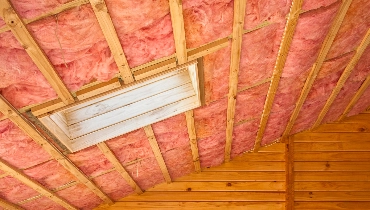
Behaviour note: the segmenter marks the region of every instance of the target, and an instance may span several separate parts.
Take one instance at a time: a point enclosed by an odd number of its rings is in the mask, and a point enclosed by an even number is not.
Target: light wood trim
[[[192,110],[185,112],[187,125],[187,126],[190,143],[191,148],[192,152],[193,161],[196,173],[199,173],[201,170],[199,155],[196,134],[194,120],[194,115],[193,110]]]
[[[4,161],[0,159],[0,169],[7,172],[8,174],[17,179],[31,188],[40,193],[44,196],[47,197],[62,206],[66,208],[66,209],[77,210],[77,208],[68,203],[68,202],[57,195],[40,184],[35,181],[31,179],[22,172]]]
[[[320,50],[318,57],[311,70],[308,77],[305,82],[305,83],[290,119],[282,136],[288,136],[297,118],[306,99],[320,70],[322,66],[336,36],[342,23],[350,5],[353,0],[346,0],[342,2],[341,7],[337,13],[335,18],[327,35]]]
[[[109,81],[100,83],[90,87],[85,88],[76,92],[76,97],[80,100],[84,100],[84,99],[92,97],[105,92],[112,90],[121,86],[120,82],[118,78],[114,78],[110,80]]]
[[[65,104],[69,104],[74,102],[74,99],[65,85],[59,76],[56,72],[53,66],[47,57],[44,52],[39,46],[33,37],[28,30],[26,26],[20,18],[13,8],[11,4],[8,0],[0,0],[0,15],[11,29],[12,33],[17,39],[26,51],[36,65],[56,92],[61,99]]]
[[[119,70],[123,80],[125,84],[129,83],[134,82],[134,78],[131,71],[121,45],[117,34],[115,29],[107,7],[105,1],[106,0],[89,0],[96,16],[105,38],[106,38],[108,44]]]
[[[206,104],[205,95],[205,84],[204,67],[204,62],[203,57],[197,59],[198,78],[199,82],[199,91],[201,106],[204,106]]]
[[[33,125],[18,112],[4,97],[0,95],[0,111],[5,115],[16,125],[24,132],[29,136],[47,152],[72,174],[82,183],[84,184],[105,202],[113,205],[113,201],[106,195],[90,180],[64,155],[53,145],[46,140],[43,135],[38,132]]]
[[[31,111],[34,116],[39,116],[43,114],[45,114],[54,110],[66,106],[60,98],[58,98],[44,103],[43,103],[31,108]]]
[[[271,81],[264,106],[263,112],[261,118],[260,124],[257,135],[253,151],[257,152],[261,146],[261,143],[266,127],[271,110],[280,80],[281,75],[286,61],[293,38],[302,6],[303,0],[293,0],[288,17],[288,19],[284,31],[276,62],[275,65]]]
[[[342,74],[337,83],[336,87],[334,88],[325,105],[321,111],[319,115],[311,129],[318,127],[329,110],[332,104],[341,90],[349,76],[361,57],[363,53],[369,44],[370,42],[370,29],[368,29],[368,30],[357,49],[355,55],[354,55]]]
[[[176,52],[177,57],[177,61],[179,65],[183,64],[187,62],[187,52],[185,34],[184,21],[183,17],[182,0],[169,0],[170,11],[171,17],[172,25],[174,36]]]
[[[147,136],[151,147],[159,166],[167,183],[171,183],[171,178],[164,160],[158,144],[155,136],[151,125],[149,125],[144,127],[144,130]]]
[[[1,207],[7,210],[21,210],[24,209],[19,206],[15,204],[9,202],[1,198],[0,199],[0,207]]]
[[[117,158],[110,149],[104,142],[100,142],[102,143],[97,144],[97,146],[109,161],[110,161],[117,171],[126,181],[138,194],[142,194],[143,192],[141,189],[124,168]]]
[[[242,42],[243,30],[246,5],[246,0],[235,0],[234,3],[234,10],[233,31],[232,36],[231,59],[229,81],[228,103],[227,116],[226,139],[224,161],[229,162],[230,161],[231,147],[232,143],[235,112],[236,98],[237,93],[238,77],[240,66],[240,62]]]
[[[295,184],[294,177],[294,143],[292,139],[293,138],[288,137],[288,141],[286,145],[285,154],[285,163],[286,183],[286,200],[285,198],[286,206],[286,210],[294,210],[294,182]]]
[[[346,117],[347,115],[352,109],[363,94],[369,86],[370,84],[370,74],[363,83],[359,89],[353,97],[345,109],[342,114],[338,119],[338,121],[343,121]]]
[[[190,61],[195,60],[199,58],[217,51],[226,47],[229,46],[229,37],[226,37],[206,44],[194,49],[188,49],[187,55],[188,57],[188,61]]]

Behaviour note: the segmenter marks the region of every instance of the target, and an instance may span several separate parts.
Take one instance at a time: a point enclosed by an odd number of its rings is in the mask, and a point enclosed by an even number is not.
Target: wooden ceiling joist
[[[370,84],[370,74],[363,83],[359,89],[349,103],[345,109],[343,113],[339,118],[338,121],[341,121],[345,119],[347,115],[352,109],[363,94],[369,86]]]
[[[352,58],[339,79],[335,88],[334,88],[325,105],[321,111],[319,115],[311,129],[318,127],[329,110],[332,104],[341,90],[349,76],[361,57],[363,53],[369,44],[370,42],[370,30],[369,28],[366,34],[362,40],[359,46],[357,47],[355,55]]]
[[[117,171],[126,181],[135,191],[138,194],[142,194],[143,192],[141,189],[132,178],[119,161],[107,145],[103,142],[97,144],[98,147],[101,151],[113,165]]]
[[[236,1],[234,1],[234,9],[233,32],[232,36],[231,59],[230,67],[229,84],[228,100],[227,117],[226,138],[225,151],[225,155],[224,159],[226,163],[230,161],[231,147],[232,143],[234,122],[235,112],[236,100],[238,81],[238,75],[239,73],[242,41],[246,4],[246,0]]]
[[[293,38],[294,33],[296,28],[299,16],[302,6],[303,0],[293,0],[290,10],[280,46],[271,81],[264,106],[263,112],[261,118],[260,124],[257,135],[253,151],[257,152],[261,146],[261,142],[264,134],[269,117],[274,100],[278,87],[282,73],[288,54]]]
[[[0,169],[7,172],[9,175],[17,179],[23,183],[41,194],[46,197],[47,197],[67,209],[73,210],[77,210],[77,208],[73,206],[53,192],[43,186],[30,178],[24,174],[24,173],[2,160],[0,160]]]
[[[178,65],[179,65],[183,64],[187,62],[187,52],[185,34],[184,22],[183,15],[182,4],[182,0],[169,0],[170,11],[171,17],[172,25],[174,36],[176,52]]]
[[[84,174],[64,155],[53,145],[46,140],[35,128],[32,124],[19,113],[4,97],[0,95],[0,111],[5,115],[26,134],[29,136],[47,152],[72,174],[82,183],[88,187],[91,190],[105,202],[109,204],[113,204],[113,201],[106,195]]]
[[[196,173],[199,173],[201,170],[199,155],[196,134],[194,120],[194,115],[193,110],[192,110],[185,112],[187,124],[188,133],[190,142],[190,145],[192,152],[193,161]]]
[[[147,136],[151,147],[159,166],[162,172],[164,178],[167,183],[171,183],[171,178],[164,160],[158,144],[155,136],[151,125],[149,125],[144,127],[144,130]]]
[[[10,28],[13,34],[17,39],[26,51],[36,65],[59,96],[65,104],[69,104],[74,102],[74,99],[65,85],[61,79],[56,72],[53,66],[43,51],[39,46],[33,37],[28,30],[26,26],[15,11],[11,4],[8,0],[0,0],[0,15],[2,18]]]
[[[312,68],[308,77],[305,82],[304,86],[302,90],[299,98],[297,102],[294,110],[292,114],[285,130],[282,137],[288,136],[296,120],[305,101],[309,93],[318,74],[322,66],[336,36],[342,23],[350,5],[353,0],[347,0],[343,1],[339,10],[324,41],[319,53],[318,57]]]
[[[109,47],[117,65],[121,76],[125,84],[133,82],[134,78],[131,71],[121,45],[117,34],[110,16],[106,5],[105,0],[89,0],[91,4],[100,26],[109,46]]]

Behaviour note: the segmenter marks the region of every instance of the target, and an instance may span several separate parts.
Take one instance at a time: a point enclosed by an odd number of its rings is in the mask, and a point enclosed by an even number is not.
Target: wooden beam
[[[69,104],[74,102],[74,99],[65,85],[59,76],[56,72],[53,66],[43,51],[28,30],[26,26],[20,18],[13,8],[11,4],[8,0],[0,0],[0,15],[11,29],[14,35],[26,51],[36,65],[56,92],[61,99],[65,104]]]
[[[149,125],[144,127],[144,130],[147,136],[151,147],[159,166],[167,183],[171,183],[171,178],[164,160],[158,144],[155,136],[151,125]]]
[[[285,154],[285,163],[286,183],[286,201],[285,199],[286,205],[286,210],[294,210],[294,161],[294,143],[292,138],[288,137],[288,141],[286,145]]]
[[[37,182],[33,180],[24,174],[24,173],[0,159],[0,169],[6,172],[13,177],[17,179],[23,183],[36,191],[40,193],[44,196],[47,197],[62,206],[66,208],[66,209],[77,210],[77,208],[68,203],[68,202]]]
[[[138,194],[142,194],[143,192],[141,189],[132,178],[124,168],[122,165],[110,149],[104,142],[100,142],[102,143],[97,144],[98,147],[101,151],[113,165],[117,171],[126,181]]]
[[[177,57],[177,61],[179,65],[183,64],[187,62],[187,52],[185,34],[184,22],[183,15],[182,4],[182,0],[169,0],[170,11],[171,17],[172,25],[174,36],[176,52]]]
[[[342,114],[339,118],[338,121],[342,121],[346,118],[348,113],[350,112],[357,102],[358,101],[369,86],[370,84],[370,74],[363,83],[359,89],[353,97],[345,109]]]
[[[234,3],[234,11],[233,32],[232,36],[231,59],[229,81],[228,104],[227,115],[226,140],[225,149],[225,154],[224,161],[229,163],[230,159],[231,149],[233,134],[234,121],[237,90],[239,69],[240,67],[240,62],[242,42],[243,30],[246,5],[246,0],[235,0]]]
[[[196,60],[197,59],[204,56],[215,52],[228,46],[229,46],[229,37],[226,37],[203,45],[197,48],[193,49],[189,49],[187,53],[188,59],[188,61]]]
[[[336,36],[342,23],[350,5],[353,0],[342,1],[341,7],[337,13],[335,18],[327,35],[320,50],[318,57],[311,70],[302,90],[299,98],[285,130],[282,136],[287,136],[289,135],[294,124],[307,97],[320,70],[322,66]]]
[[[195,172],[198,173],[201,171],[198,148],[195,128],[194,119],[194,115],[193,110],[191,110],[186,112],[185,112],[187,124],[188,132],[193,159],[194,166],[195,168]]]
[[[131,71],[121,45],[117,34],[115,29],[107,7],[105,1],[106,0],[89,0],[91,4],[100,26],[109,46],[109,47],[117,65],[123,80],[125,84],[133,82],[134,78]]]
[[[47,152],[72,174],[82,183],[84,184],[105,202],[113,205],[113,201],[98,188],[92,181],[88,179],[86,175],[81,172],[74,164],[43,136],[43,135],[36,130],[34,126],[15,109],[4,97],[0,95],[0,111],[5,115],[16,125],[24,132],[29,136]]]
[[[342,74],[338,81],[336,86],[333,90],[326,103],[315,122],[311,129],[313,129],[320,125],[323,119],[329,110],[332,104],[341,90],[349,76],[361,57],[363,53],[369,44],[370,42],[370,30],[369,28],[366,34],[358,47],[357,47],[355,55],[352,58]]]
[[[264,106],[263,112],[261,118],[260,124],[257,135],[253,151],[257,152],[261,146],[261,143],[266,127],[271,110],[278,87],[282,73],[289,51],[291,43],[292,43],[293,37],[297,24],[303,1],[304,0],[293,0],[288,17],[288,19],[284,31],[282,39],[277,58],[274,69],[270,85]]]
[[[21,210],[24,209],[19,206],[15,204],[9,202],[1,198],[0,199],[0,207],[1,207],[7,210]]]

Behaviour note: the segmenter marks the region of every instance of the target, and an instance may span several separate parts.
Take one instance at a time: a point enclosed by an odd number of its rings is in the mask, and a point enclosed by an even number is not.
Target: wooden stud
[[[194,115],[193,110],[191,110],[186,112],[185,112],[187,124],[188,132],[193,159],[194,166],[195,168],[195,172],[198,173],[201,171],[198,148],[196,134],[194,120]]]
[[[65,105],[62,100],[58,98],[41,104],[31,108],[31,111],[34,116],[39,116],[45,114],[54,110],[65,106]]]
[[[288,137],[288,141],[286,145],[285,152],[285,160],[286,186],[286,201],[285,199],[286,205],[286,210],[294,210],[294,147],[294,143],[292,138]]]
[[[144,130],[147,136],[151,147],[159,166],[167,183],[171,183],[171,178],[164,160],[158,144],[155,136],[151,125],[149,125],[144,127]]]
[[[80,100],[81,100],[92,97],[105,92],[112,90],[121,86],[120,82],[118,78],[114,78],[110,80],[109,81],[100,83],[93,86],[82,89],[76,92],[76,97]]]
[[[24,209],[19,206],[15,204],[9,202],[1,198],[0,199],[0,207],[1,207],[7,210],[21,210]]]
[[[14,35],[26,51],[36,65],[56,92],[61,99],[65,104],[69,104],[75,102],[73,97],[59,76],[56,72],[53,66],[43,51],[28,30],[26,26],[15,11],[12,6],[9,0],[0,0],[0,15],[11,29]]]
[[[4,161],[0,159],[0,169],[7,172],[8,174],[22,182],[36,191],[40,193],[44,196],[47,197],[67,209],[70,209],[77,210],[77,208],[68,203],[68,202],[57,195],[40,184],[26,176],[24,173],[10,165]]]
[[[132,178],[124,168],[117,158],[110,149],[104,142],[100,142],[102,143],[97,144],[97,146],[101,151],[113,165],[117,171],[126,181],[136,192],[138,194],[142,194],[143,192],[141,189]]]
[[[341,121],[345,119],[347,115],[352,109],[363,94],[369,86],[370,84],[370,74],[363,83],[359,89],[349,103],[342,114],[339,118],[338,121]]]
[[[109,46],[109,47],[117,65],[123,80],[125,84],[133,82],[134,78],[131,71],[121,45],[117,34],[115,29],[107,7],[105,1],[106,0],[89,0],[91,4],[100,26]]]
[[[204,64],[203,57],[197,59],[198,79],[199,77],[199,86],[201,106],[204,106],[206,104],[205,95],[205,85],[204,68]]]
[[[105,202],[113,205],[113,201],[106,195],[90,180],[64,155],[53,145],[47,140],[46,140],[44,136],[36,130],[34,126],[15,109],[4,97],[0,95],[0,111],[5,115],[16,125],[24,132],[29,136],[47,152],[72,174],[82,183],[84,184]]]
[[[332,104],[341,90],[349,76],[361,57],[363,53],[369,44],[370,42],[370,30],[369,28],[366,34],[357,49],[355,54],[352,58],[347,66],[339,79],[335,88],[334,88],[325,105],[321,111],[319,115],[311,129],[313,129],[320,125],[323,119],[329,110]]]
[[[229,37],[225,37],[210,43],[208,43],[197,48],[193,49],[189,49],[187,53],[188,58],[188,62],[189,61],[195,60],[199,58],[217,51],[226,47],[229,46]]]
[[[297,24],[302,5],[303,0],[293,0],[288,17],[288,19],[284,31],[282,39],[274,69],[270,85],[264,106],[263,112],[261,118],[260,124],[255,143],[253,152],[257,152],[261,146],[261,143],[266,127],[271,110],[274,100],[275,96],[280,80],[281,75],[287,58],[291,43],[292,43],[293,37]]]
[[[231,59],[230,70],[229,83],[228,102],[227,117],[226,140],[225,149],[225,153],[224,158],[225,162],[229,162],[230,160],[231,149],[234,123],[235,112],[236,98],[237,93],[238,77],[240,64],[240,60],[242,41],[244,22],[245,13],[246,5],[246,0],[235,0],[234,3],[234,11],[233,32],[232,36]]]
[[[174,36],[176,52],[177,57],[177,61],[179,65],[183,64],[187,62],[187,52],[186,45],[185,32],[183,15],[182,4],[182,0],[169,0],[170,11],[171,17],[172,25]]]
[[[297,118],[306,99],[320,70],[329,51],[342,23],[350,5],[353,0],[342,1],[342,4],[328,33],[324,41],[319,53],[318,57],[311,70],[302,90],[299,98],[285,130],[282,136],[288,136]]]

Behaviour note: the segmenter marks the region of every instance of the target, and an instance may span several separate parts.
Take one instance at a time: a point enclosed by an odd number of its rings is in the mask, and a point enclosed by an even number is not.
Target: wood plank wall
[[[247,153],[234,159],[230,162],[217,167],[204,169],[201,173],[188,175],[180,178],[169,184],[165,183],[156,186],[139,195],[133,195],[120,200],[112,206],[108,208],[109,210],[128,209],[187,209],[191,210],[214,209],[236,209],[280,210],[285,209],[285,175],[284,144],[278,143],[269,147],[263,148],[257,153]]]
[[[370,119],[369,114],[362,114],[347,119],[340,123],[336,123],[326,124],[311,132],[303,133],[293,136],[294,148],[294,176],[295,180],[294,185],[294,209],[351,209],[355,210],[366,209],[370,209]]]

